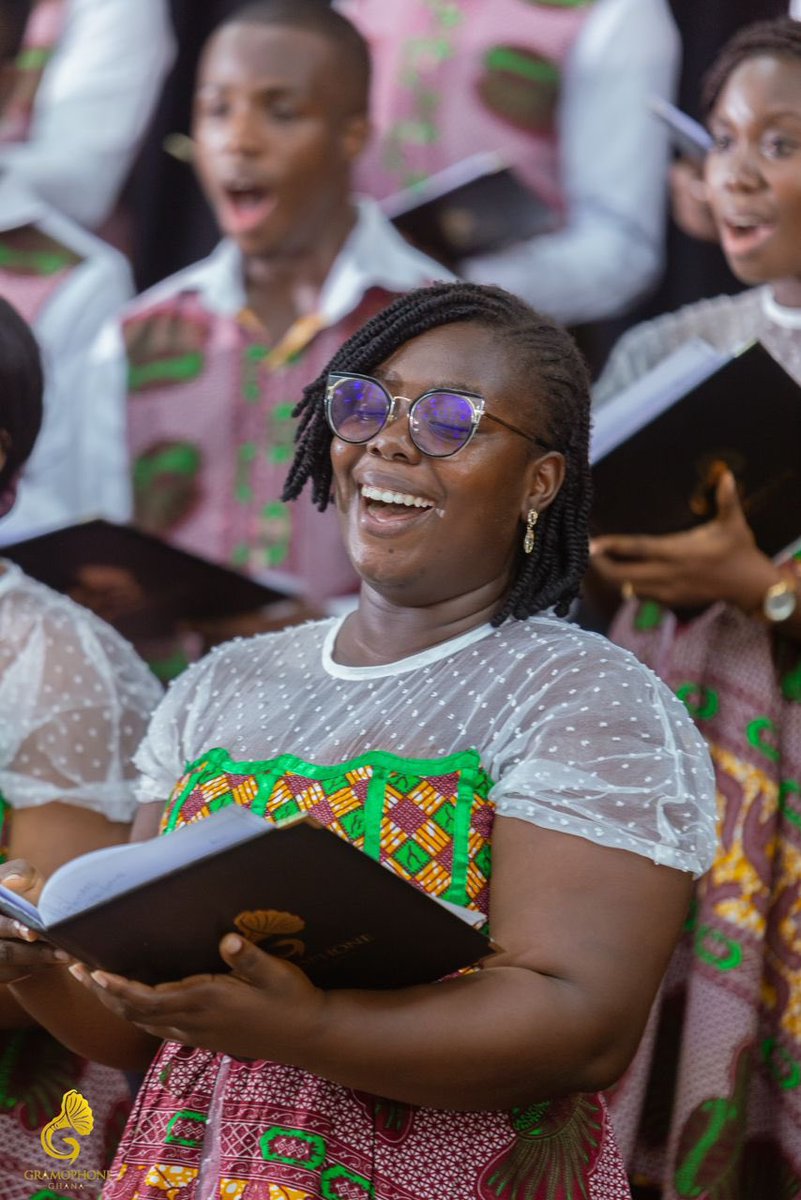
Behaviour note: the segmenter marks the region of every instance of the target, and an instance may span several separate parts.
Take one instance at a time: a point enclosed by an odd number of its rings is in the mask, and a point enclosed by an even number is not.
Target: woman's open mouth
[[[360,505],[364,516],[369,524],[384,527],[388,530],[406,526],[423,518],[434,508],[434,502],[429,498],[413,494],[390,490],[369,485],[363,485],[360,489]]]
[[[723,219],[720,226],[721,243],[724,251],[734,257],[749,254],[758,249],[772,236],[776,228],[775,222],[761,220],[755,217]]]

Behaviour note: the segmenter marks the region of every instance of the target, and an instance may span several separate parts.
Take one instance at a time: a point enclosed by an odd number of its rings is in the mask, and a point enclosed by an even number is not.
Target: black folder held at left
[[[210,620],[255,611],[287,596],[289,589],[285,583],[263,582],[234,569],[185,550],[133,526],[96,518],[47,532],[1,548],[0,555],[14,561],[30,576],[92,609],[130,639],[173,635],[182,622]]]
[[[223,973],[229,970],[217,951],[224,934],[237,932],[266,951],[297,964],[316,985],[326,988],[395,988],[431,982],[489,956],[496,948],[475,924],[484,924],[482,915],[434,899],[307,816],[276,825],[235,804],[153,840],[101,849],[67,862],[48,879],[36,907],[0,885],[0,912],[24,924],[87,965],[152,984],[204,973]]]

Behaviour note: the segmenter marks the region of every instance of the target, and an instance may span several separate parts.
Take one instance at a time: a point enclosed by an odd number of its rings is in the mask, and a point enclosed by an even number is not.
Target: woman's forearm
[[[286,1061],[348,1087],[415,1105],[460,1110],[506,1109],[574,1092],[599,1090],[617,1079],[637,1045],[637,1019],[623,1023],[614,1012],[603,1012],[572,984],[515,967],[489,969],[441,984],[396,992],[334,991],[327,993],[315,1026],[305,1030],[294,1046],[282,1047],[280,1035],[266,1037],[264,1057]]]
[[[67,967],[54,967],[8,986],[12,998],[29,1016],[27,1024],[38,1023],[69,1049],[82,1056],[124,1070],[139,1070],[148,1066],[159,1044],[157,1040],[109,1011],[72,977]]]

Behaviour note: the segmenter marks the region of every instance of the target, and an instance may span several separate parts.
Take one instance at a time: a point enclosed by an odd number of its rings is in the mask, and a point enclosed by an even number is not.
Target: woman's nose
[[[422,455],[411,439],[409,423],[409,412],[410,402],[403,397],[395,397],[388,420],[381,430],[371,438],[368,444],[368,451],[388,460],[402,458],[410,461],[419,461]]]
[[[726,162],[725,186],[731,190],[744,189],[749,191],[762,185],[762,177],[756,151],[746,146],[733,149]]]

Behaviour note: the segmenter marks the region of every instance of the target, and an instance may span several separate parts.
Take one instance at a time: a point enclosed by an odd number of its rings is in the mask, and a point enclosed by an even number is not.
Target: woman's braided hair
[[[745,61],[761,55],[796,59],[801,64],[801,22],[788,17],[783,17],[772,20],[758,21],[743,27],[726,43],[704,78],[701,98],[703,111],[708,116],[715,105],[720,94],[733,71]]]
[[[335,370],[370,374],[406,342],[434,328],[468,321],[492,330],[508,350],[509,356],[532,398],[532,409],[546,428],[538,429],[545,441],[564,455],[567,467],[563,486],[538,523],[535,553],[526,556],[521,549],[508,595],[492,623],[498,626],[509,617],[521,620],[552,605],[563,616],[577,593],[588,561],[588,520],[592,495],[588,459],[589,427],[589,381],[586,367],[570,335],[547,317],[542,316],[518,298],[499,288],[461,282],[436,284],[404,294],[372,318],[339,348],[318,378],[306,388],[294,414],[299,417],[295,454],[282,495],[285,500],[297,498],[309,478],[312,482],[312,500],[322,512],[331,499],[332,473],[330,447],[332,436],[324,411],[327,373]]]

